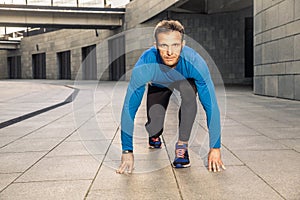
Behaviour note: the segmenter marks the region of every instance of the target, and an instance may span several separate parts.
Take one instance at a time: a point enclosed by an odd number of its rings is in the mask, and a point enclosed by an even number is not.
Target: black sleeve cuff
[[[123,150],[122,153],[123,154],[133,153],[133,150]]]

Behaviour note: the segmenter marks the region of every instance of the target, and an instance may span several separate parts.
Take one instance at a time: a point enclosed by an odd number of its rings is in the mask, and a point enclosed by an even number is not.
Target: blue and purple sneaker
[[[188,145],[186,144],[178,145],[178,143],[176,143],[175,152],[175,158],[173,163],[173,167],[176,168],[186,168],[191,166],[189,158],[188,149]]]
[[[161,144],[162,144],[160,137],[149,137],[149,148],[152,149],[156,149],[161,148]]]

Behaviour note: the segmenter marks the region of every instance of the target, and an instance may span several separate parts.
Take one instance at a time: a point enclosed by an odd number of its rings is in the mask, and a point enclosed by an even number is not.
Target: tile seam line
[[[270,184],[265,180],[249,166],[244,162],[232,151],[227,147],[224,144],[223,146],[231,153],[243,163],[244,163],[247,168],[260,179],[267,185],[276,193],[283,199],[286,200],[286,198],[281,194]],[[256,131],[266,137],[270,139],[272,138],[270,138],[259,131],[256,130],[251,127],[250,127],[245,124],[239,122],[230,117],[228,117],[232,120],[237,122],[238,123],[243,125],[252,130]],[[291,150],[293,149],[288,149]]]
[[[49,151],[40,157],[39,159],[26,169],[9,184],[1,190],[0,189],[0,194],[5,190],[11,185],[16,182],[16,180],[20,178],[22,176],[34,166],[44,158],[57,147],[62,143],[74,133],[75,133],[77,129],[73,131],[65,138],[56,145]]]
[[[232,151],[227,147],[224,144],[223,147],[225,148],[232,154],[242,163],[245,164],[241,166],[245,166],[247,168],[255,175],[261,180],[269,187],[277,194],[283,199],[286,200],[286,198],[281,194],[270,184],[265,180],[249,166],[244,162]]]
[[[31,131],[24,135],[19,137],[12,141],[0,147],[0,149],[5,147],[21,139],[30,135],[36,131],[37,131],[43,128],[56,121],[66,116],[72,112],[69,112],[52,121],[46,124],[45,124],[38,128]],[[39,138],[37,139],[41,139],[43,138]],[[62,139],[64,138],[60,138],[58,139]],[[72,132],[74,131],[73,129]]]
[[[48,183],[59,182],[57,183],[62,182],[69,182],[84,181],[90,181],[93,179],[89,178],[91,179],[86,178],[88,179],[78,178],[80,179],[62,179],[54,180],[56,179],[40,180],[24,181],[15,182],[12,184],[21,184],[36,183],[42,183],[46,182]]]
[[[71,88],[74,90],[64,101],[47,107],[34,111],[18,117],[0,123],[0,129],[7,127],[20,122],[36,116],[49,111],[65,105],[70,103],[74,101],[74,100],[77,96],[80,90],[76,88],[73,88],[69,86],[64,86],[70,88]]]
[[[296,19],[294,19],[294,20],[283,23],[269,28],[270,29],[261,30],[263,31],[254,33],[254,36],[259,36],[257,35],[263,34],[269,31],[275,30],[275,29],[283,27],[287,25],[289,25],[296,22],[300,21],[300,18]],[[283,38],[299,34],[300,33],[296,33],[294,34],[283,36]]]
[[[65,114],[50,122],[34,130],[33,130],[26,134],[17,138],[14,140],[0,147],[0,149],[5,147],[25,137],[31,134],[36,131],[41,129],[54,122],[66,116],[71,113],[73,112],[69,112]],[[65,101],[71,97],[72,97],[73,93],[65,100]],[[78,93],[79,93],[79,89],[78,91],[74,99],[75,99]],[[40,114],[43,114],[41,113],[38,114],[33,116],[32,117],[36,116]],[[16,123],[20,122],[24,120],[27,120],[25,119],[22,120],[17,122]],[[15,124],[14,122],[13,124],[7,125],[9,126]],[[50,111],[49,109],[48,111],[44,111],[46,112]],[[69,103],[71,103],[70,101]],[[66,104],[68,104],[67,102]],[[63,106],[62,104],[61,106]],[[54,107],[53,109],[55,109]],[[27,119],[29,119],[28,117]],[[1,126],[0,128],[1,130]]]
[[[252,127],[242,122],[238,121],[231,117],[227,116],[230,119],[238,123],[239,124],[244,126],[258,133],[262,136],[264,136],[269,139],[283,145],[284,146],[289,150],[294,150],[292,151],[298,152],[294,149],[293,149],[286,145],[279,142],[279,140],[274,139],[267,135],[262,132],[261,130],[255,129]],[[278,122],[279,122],[278,120],[270,118],[271,117],[266,117],[269,121],[270,119],[275,121]]]
[[[262,4],[262,9],[260,10],[258,10],[260,11],[256,13],[255,16],[263,12],[264,11],[265,11],[271,8],[276,6],[285,1],[286,0],[280,0],[279,2],[272,4],[270,5],[272,6],[269,6],[265,7],[264,9]]]
[[[221,149],[223,147],[229,151],[231,153],[233,153],[231,154],[235,156],[234,157],[238,159],[238,160],[243,164],[238,166],[245,166],[249,167],[235,154],[225,145],[221,142]],[[205,126],[202,126],[200,123],[199,125],[200,127],[205,130]],[[221,132],[221,136],[222,138],[222,134]]]
[[[171,166],[171,168],[173,176],[175,180],[179,195],[180,199],[182,200],[184,199],[183,196],[179,183],[178,179],[175,172],[175,169]],[[167,147],[166,142],[164,138],[164,136],[162,136],[163,144],[165,145],[165,149],[167,153],[168,158],[170,165],[173,165],[172,164],[172,163],[169,152]]]
[[[105,159],[111,146],[112,146],[114,140],[120,128],[120,126],[118,126],[116,130],[113,138],[112,138],[110,143],[99,166],[89,186],[83,199],[85,200],[89,197],[88,196],[92,190],[92,187],[101,169]],[[105,106],[104,106],[105,108],[108,104]],[[96,112],[98,113],[101,111]]]
[[[91,119],[95,116],[92,116],[90,117],[84,122],[74,130],[67,136],[61,141],[51,149],[45,154],[42,156],[35,162],[25,170],[22,172],[21,172],[19,176],[18,176],[10,183],[1,190],[0,189],[0,194],[5,190],[17,180],[33,167],[35,165],[39,162],[44,158],[57,147],[63,143],[65,141],[71,136],[79,129],[84,125]],[[99,112],[107,106],[109,104],[107,104],[101,108],[98,112]],[[69,114],[69,113],[65,115],[61,117],[61,118]],[[54,121],[56,121],[55,119]]]

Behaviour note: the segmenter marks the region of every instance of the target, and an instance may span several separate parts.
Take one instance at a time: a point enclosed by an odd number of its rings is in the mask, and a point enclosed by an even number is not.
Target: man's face
[[[164,64],[170,67],[175,67],[178,62],[183,45],[184,47],[184,42],[182,41],[182,37],[180,32],[176,31],[171,31],[167,32],[163,32],[158,34],[157,36],[156,47],[158,48],[159,52]]]

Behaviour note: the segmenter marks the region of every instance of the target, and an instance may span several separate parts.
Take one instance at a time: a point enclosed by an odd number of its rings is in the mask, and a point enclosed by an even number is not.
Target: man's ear
[[[182,42],[182,46],[185,46],[186,42],[184,39]]]
[[[153,43],[156,48],[157,48],[157,43],[155,42]]]

